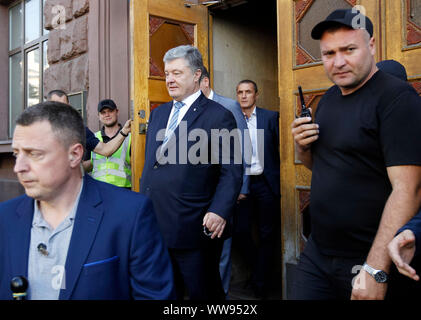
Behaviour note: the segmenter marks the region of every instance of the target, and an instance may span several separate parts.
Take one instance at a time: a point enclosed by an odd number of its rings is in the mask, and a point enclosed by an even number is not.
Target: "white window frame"
[[[27,53],[33,50],[39,49],[39,67],[40,83],[39,102],[43,101],[44,94],[43,90],[44,62],[44,43],[48,41],[48,31],[43,29],[44,23],[44,0],[36,0],[40,2],[40,37],[25,44],[25,0],[20,0],[12,2],[8,7],[8,10],[15,6],[20,5],[23,13],[21,19],[22,40],[21,45],[16,48],[11,50],[8,47],[8,57],[9,61],[12,56],[16,54],[21,53],[22,64],[21,77],[23,79],[22,98],[24,110],[28,107],[27,95],[28,83],[28,79],[26,78],[28,65],[27,61]],[[9,130],[9,137],[11,138],[13,134],[13,129],[14,125],[11,118],[11,98],[9,94],[8,108],[9,114],[8,124]],[[10,80],[10,69],[9,72],[9,93],[12,91]],[[9,31],[9,37],[10,35],[10,29]]]

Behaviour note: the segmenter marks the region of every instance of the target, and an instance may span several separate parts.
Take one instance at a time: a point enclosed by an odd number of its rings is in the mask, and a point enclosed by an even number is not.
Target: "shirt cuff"
[[[419,231],[418,228],[412,226],[410,222],[409,223],[400,229],[398,231],[396,234],[397,235],[406,230],[410,230],[414,233],[415,237],[415,252],[414,256],[417,256],[421,254],[421,235],[416,231]]]

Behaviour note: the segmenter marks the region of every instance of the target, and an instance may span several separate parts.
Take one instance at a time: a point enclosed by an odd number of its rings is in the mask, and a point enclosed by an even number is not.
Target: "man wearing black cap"
[[[114,101],[110,99],[106,99],[99,102],[98,107],[98,117],[103,126],[100,131],[95,133],[96,138],[102,142],[107,143],[115,137],[120,134],[127,137],[118,149],[109,157],[105,157],[92,151],[91,158],[92,170],[91,175],[97,180],[113,184],[114,185],[131,189],[131,166],[130,159],[131,137],[130,133],[126,134],[122,131],[122,126],[118,122],[118,113],[119,111]]]
[[[335,85],[326,92],[318,106],[313,124],[310,118],[299,118],[292,123],[292,133],[299,158],[312,172],[310,211],[312,232],[306,247],[300,258],[293,294],[293,299],[384,299],[387,293],[389,298],[398,291],[401,296],[410,292],[397,289],[400,280],[396,282],[387,251],[387,245],[392,239],[398,229],[416,213],[421,204],[421,149],[418,144],[421,133],[421,99],[412,87],[390,75],[378,70],[375,63],[375,40],[373,36],[373,26],[369,18],[354,9],[333,11],[326,19],[313,28],[312,37],[320,42],[322,59],[327,76]]]
[[[85,155],[84,160],[89,160],[91,151],[102,155],[107,157],[112,155],[121,145],[124,141],[131,129],[131,119],[126,121],[126,122],[122,130],[121,129],[122,134],[115,137],[110,143],[106,144],[101,141],[95,137],[92,131],[87,127],[85,127],[86,141],[86,148],[87,152]],[[66,93],[62,90],[57,89],[49,92],[47,96],[47,101],[54,101],[64,103],[70,106],[68,97]],[[91,161],[85,161],[84,166],[85,170],[89,169],[89,165],[85,167]]]

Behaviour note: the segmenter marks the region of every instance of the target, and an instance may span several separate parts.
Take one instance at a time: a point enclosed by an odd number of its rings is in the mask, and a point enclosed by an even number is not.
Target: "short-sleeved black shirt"
[[[336,86],[329,89],[320,102],[315,117],[315,123],[319,124],[320,133],[319,138],[312,146],[312,154],[313,160],[310,207],[312,230],[312,237],[323,253],[329,255],[350,257],[364,255],[368,253],[377,231],[385,204],[392,190],[385,167],[404,165],[421,165],[421,99],[413,88],[406,83],[379,70],[364,86],[350,95],[342,96],[340,89]]]
[[[86,137],[86,151],[83,158],[84,161],[89,160],[90,160],[91,156],[91,154],[100,141],[88,127],[85,127]]]
[[[100,141],[88,127],[85,127],[86,135],[86,148],[88,152],[88,153],[92,152]]]

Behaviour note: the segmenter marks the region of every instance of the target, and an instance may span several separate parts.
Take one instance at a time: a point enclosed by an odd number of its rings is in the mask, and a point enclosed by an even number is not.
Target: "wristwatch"
[[[375,269],[370,266],[365,262],[362,268],[368,273],[379,283],[384,283],[388,282],[388,274],[384,271]]]

